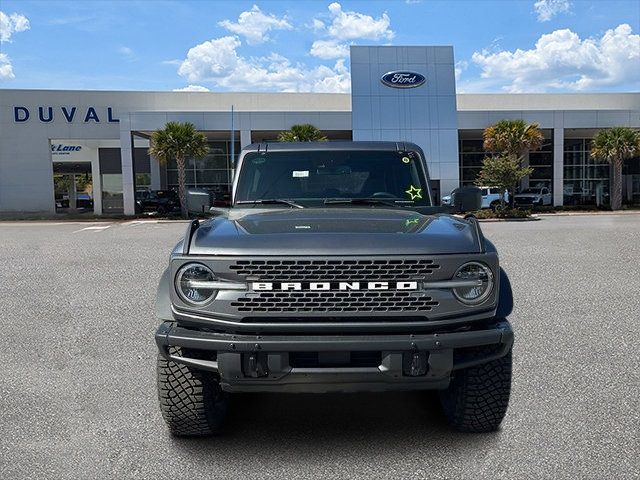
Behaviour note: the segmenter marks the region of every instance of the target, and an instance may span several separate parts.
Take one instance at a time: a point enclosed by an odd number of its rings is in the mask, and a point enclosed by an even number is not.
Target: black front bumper
[[[223,390],[231,392],[252,391],[312,392],[442,389],[448,386],[452,371],[484,363],[506,355],[513,343],[513,332],[508,321],[503,320],[480,329],[447,333],[380,335],[245,335],[209,332],[181,327],[174,322],[163,322],[155,336],[160,352],[165,358],[195,368],[218,373]],[[353,352],[378,352],[380,361],[378,366],[354,366],[350,364],[312,367],[292,365],[294,356],[306,352],[352,356]],[[180,352],[170,351],[171,347],[180,347]]]

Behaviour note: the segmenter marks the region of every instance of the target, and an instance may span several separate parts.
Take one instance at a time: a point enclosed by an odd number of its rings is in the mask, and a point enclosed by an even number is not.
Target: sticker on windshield
[[[410,185],[409,189],[404,193],[407,193],[411,198],[411,200],[420,199],[422,199],[422,195],[421,190],[423,189],[413,186],[415,185]]]
[[[404,164],[408,164],[412,161],[411,160],[409,157],[405,156],[403,157],[401,158],[403,159],[401,159]]]
[[[302,178],[309,177],[309,171],[293,171],[292,173],[292,177],[295,178]]]

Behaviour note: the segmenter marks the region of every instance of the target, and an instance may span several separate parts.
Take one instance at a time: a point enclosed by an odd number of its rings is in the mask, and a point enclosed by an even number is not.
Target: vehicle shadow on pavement
[[[192,455],[205,457],[209,455],[219,461],[222,456],[235,455],[241,450],[243,456],[266,457],[267,453],[318,457],[333,452],[340,452],[341,458],[346,452],[358,453],[364,456],[397,451],[398,455],[419,451],[423,454],[455,450],[459,447],[464,450],[490,448],[497,440],[498,434],[467,434],[454,431],[448,426],[435,392],[387,392],[381,393],[323,394],[237,394],[233,396],[224,432],[219,436],[202,439],[174,439],[174,445]]]

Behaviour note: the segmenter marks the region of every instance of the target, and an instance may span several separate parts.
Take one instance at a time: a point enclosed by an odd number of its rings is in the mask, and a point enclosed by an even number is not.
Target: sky
[[[459,93],[603,92],[640,91],[640,0],[508,0],[494,1],[466,0],[306,1],[184,1],[122,0],[30,1],[0,0],[0,88],[118,90],[168,91],[174,90],[340,92],[350,92],[349,45],[453,45],[456,64],[457,89]]]

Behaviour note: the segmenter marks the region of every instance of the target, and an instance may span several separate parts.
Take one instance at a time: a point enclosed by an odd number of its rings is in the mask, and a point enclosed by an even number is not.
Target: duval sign
[[[77,121],[82,121],[85,123],[116,123],[120,120],[114,117],[113,107],[98,108],[91,106],[80,109],[75,106],[61,106],[57,107],[49,106],[40,106],[31,108],[24,106],[14,106],[14,122],[19,123],[25,123],[31,118],[36,119],[43,123],[50,123],[57,119],[70,123]]]
[[[413,88],[418,87],[425,83],[426,79],[423,75],[415,72],[407,71],[392,71],[384,74],[381,78],[381,82],[385,85],[394,88]]]

